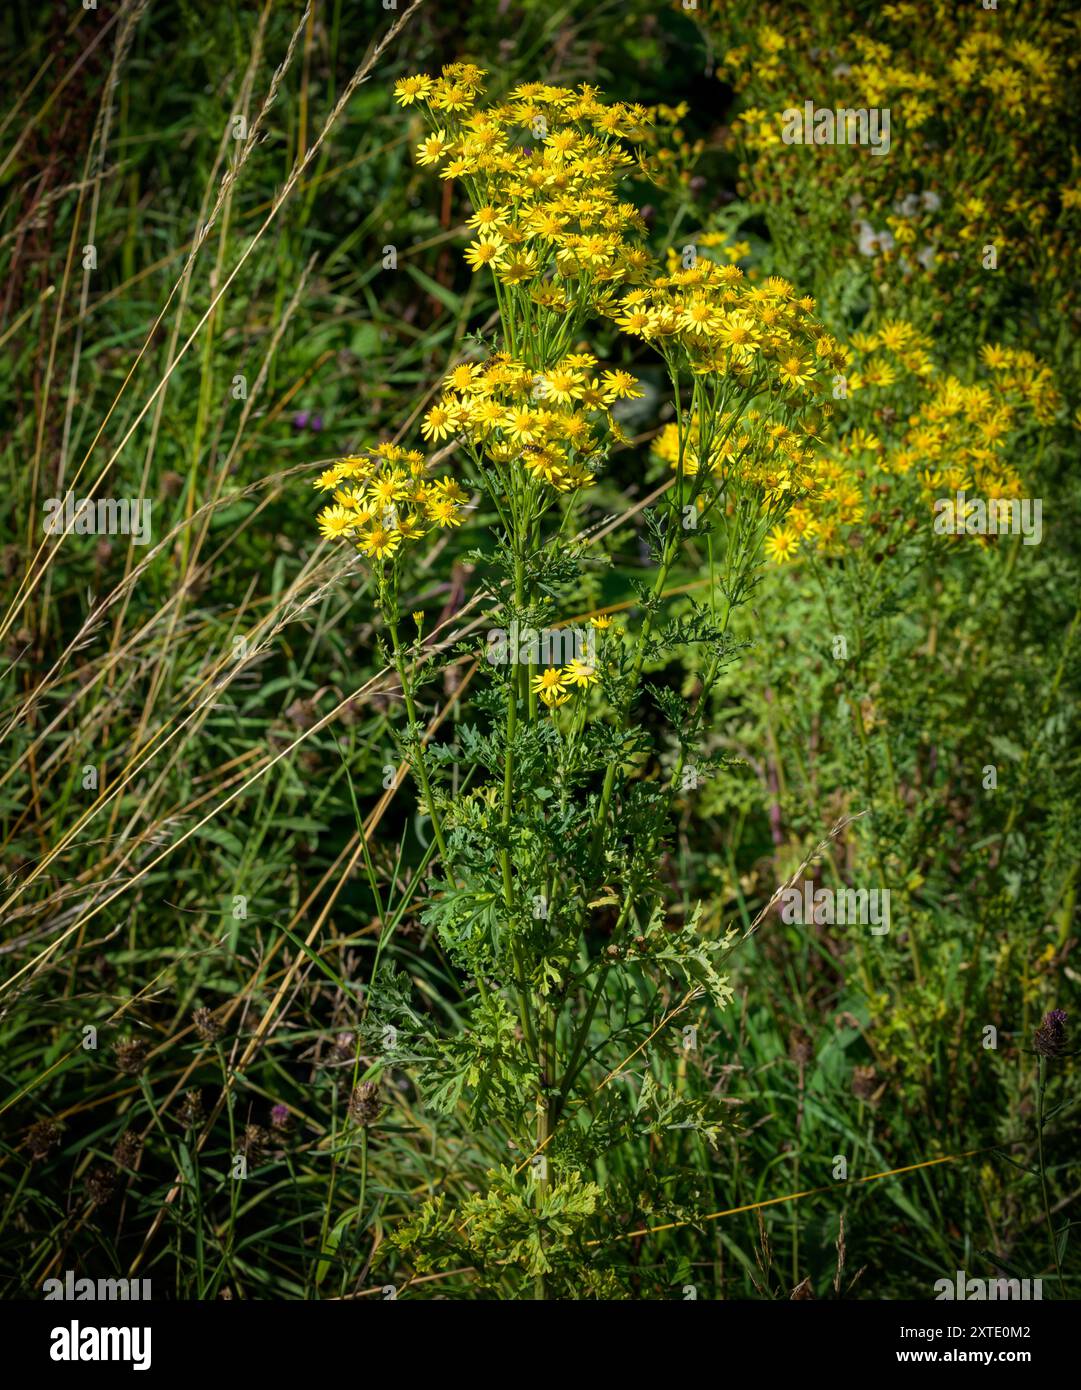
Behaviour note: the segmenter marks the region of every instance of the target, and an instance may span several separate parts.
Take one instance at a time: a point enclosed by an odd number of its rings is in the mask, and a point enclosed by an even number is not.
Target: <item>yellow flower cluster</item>
[[[760,390],[777,388],[786,393],[815,394],[845,361],[839,345],[814,317],[814,299],[796,296],[791,284],[779,277],[769,277],[761,284],[750,284],[737,264],[722,265],[700,256],[693,265],[653,279],[651,285],[625,293],[612,315],[620,330],[651,342],[671,365],[687,367],[695,374],[725,376]]]
[[[586,690],[599,682],[600,677],[596,666],[582,659],[574,658],[563,668],[547,668],[531,680],[532,687],[544,704],[551,709],[560,707],[568,702],[577,690]]]
[[[597,660],[577,657],[561,667],[546,667],[543,671],[532,677],[531,688],[545,706],[551,710],[561,707],[569,702],[576,693],[587,691],[599,683],[601,678]],[[598,614],[589,619],[589,624],[596,634],[603,634],[613,627],[612,618],[606,614]],[[596,658],[596,647],[586,652],[588,658]]]
[[[387,442],[339,460],[320,474],[313,484],[318,491],[332,494],[332,500],[318,515],[319,531],[325,539],[350,539],[365,556],[381,561],[395,556],[402,544],[419,540],[430,530],[459,527],[467,495],[453,479],[426,480],[428,464],[422,454]]]
[[[846,363],[843,373],[845,397],[850,397],[865,390],[888,389],[910,375],[923,380],[933,375],[935,368],[931,354],[933,339],[908,320],[894,318],[884,320],[874,332],[854,332],[844,350]]]
[[[927,372],[916,373],[923,399],[894,440],[884,437],[890,431],[853,427],[819,462],[814,489],[766,539],[766,553],[780,564],[795,557],[805,545],[828,554],[837,553],[846,528],[866,524],[884,532],[881,513],[872,509],[900,483],[912,500],[901,516],[910,516],[913,507],[933,507],[936,500],[963,492],[986,500],[1020,498],[1026,489],[1015,463],[1015,441],[1030,417],[1040,424],[1050,424],[1062,404],[1050,370],[1029,352],[988,345],[981,350],[981,360],[993,379],[967,384],[950,375],[932,383]],[[863,336],[862,345],[868,352],[881,348],[887,325],[876,334]]]
[[[419,164],[439,167],[440,178],[461,180],[472,202],[475,238],[466,251],[466,261],[475,271],[487,265],[502,285],[519,289],[534,305],[558,315],[576,314],[620,284],[641,278],[650,260],[639,239],[645,228],[636,206],[620,198],[619,181],[636,160],[620,141],[640,138],[650,118],[646,107],[602,101],[593,87],[566,88],[531,82],[515,88],[505,102],[478,109],[484,73],[470,64],[450,64],[438,79],[423,74],[398,81],[395,94],[402,105],[422,104],[434,129],[416,150]]]
[[[1063,66],[1049,48],[1015,37],[990,14],[981,29],[968,15],[928,16],[921,5],[883,7],[883,18],[903,21],[892,27],[891,42],[883,42],[846,26],[845,44],[831,50],[830,81],[839,84],[839,106],[889,107],[908,132],[917,131],[932,119],[967,120],[958,97],[990,102],[1004,119],[1022,120],[1035,109],[1051,109],[1060,97]],[[808,73],[815,49],[813,30],[793,14],[786,22],[788,37],[769,25],[759,27],[748,43],[729,48],[719,66],[738,90],[762,93]],[[762,148],[781,144],[781,122],[756,111],[745,111],[741,118],[748,141]],[[1062,36],[1048,33],[1050,43],[1062,43]],[[928,33],[928,20],[936,27],[933,39]]]
[[[776,6],[734,0],[696,13],[723,54],[717,75],[737,89],[746,105],[730,128],[743,159],[740,192],[774,220],[815,227],[815,238],[870,264],[873,277],[908,287],[932,285],[941,306],[956,306],[956,322],[962,322],[966,304],[1000,295],[1009,276],[1030,291],[1033,284],[1058,307],[1077,305],[1077,278],[1070,270],[1081,198],[1065,94],[1077,80],[1081,34],[1079,14],[1047,0],[1031,0],[1023,29],[1003,23],[1001,13],[978,6],[929,6],[911,1],[880,6],[865,27],[854,28],[842,8]],[[784,111],[802,108],[809,97],[819,110],[890,110],[892,128],[888,157],[877,157],[867,145],[807,148],[784,142]],[[999,273],[988,276],[984,247],[995,246]]]
[[[1040,379],[1046,370],[1033,361],[1034,377],[1014,377],[1014,389],[1007,383],[1013,374],[1005,363],[999,380],[991,383],[964,384],[949,376],[938,385],[929,403],[916,415],[900,447],[883,461],[884,471],[900,474],[916,469],[925,502],[945,492],[973,491],[988,499],[1019,497],[1023,491],[1022,478],[1007,451],[1021,422],[1019,417],[1025,405],[1045,413],[1058,396],[1048,379]],[[1010,358],[1031,357],[1026,353],[1009,353]]]
[[[518,460],[530,476],[563,493],[589,486],[596,480],[594,470],[612,438],[625,443],[626,437],[609,411],[616,401],[641,395],[634,377],[624,371],[600,370],[597,359],[586,351],[566,355],[545,371],[537,371],[506,354],[496,354],[480,363],[461,363],[444,379],[445,394],[426,414],[421,430],[425,438],[436,441],[462,433],[476,452],[499,465]]]
[[[766,502],[772,506],[786,500],[790,502],[814,488],[819,460],[812,446],[816,441],[810,429],[798,423],[794,425],[768,420],[758,409],[750,409],[737,419],[732,412],[721,412],[704,439],[696,412],[684,427],[672,421],[660,429],[652,444],[653,455],[674,470],[679,468],[682,454],[682,474],[693,478],[704,466],[724,490],[736,483],[760,489]]]
[[[1054,421],[1062,403],[1052,370],[1031,352],[992,344],[985,344],[981,349],[981,360],[987,369],[997,374],[996,390],[1014,394],[1030,407],[1037,424],[1048,425]]]

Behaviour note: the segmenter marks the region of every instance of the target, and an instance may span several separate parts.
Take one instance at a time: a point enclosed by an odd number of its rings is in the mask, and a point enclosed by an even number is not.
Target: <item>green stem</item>
[[[1052,1220],[1046,1174],[1043,1143],[1044,1113],[1044,1106],[1046,1083],[1046,1058],[1041,1056],[1038,1060],[1037,1115],[1036,1117],[1038,1153],[1038,1162],[1044,1211],[1061,1296],[1065,1298],[1066,1294]]]
[[[423,736],[418,733],[416,764],[415,771],[419,780],[432,823],[433,831],[442,861],[448,873],[452,873],[450,857],[446,847],[441,820],[432,792],[424,754]],[[410,726],[420,729],[409,675],[400,643],[396,622],[388,616],[387,626],[391,636],[395,664],[401,683]]]
[[[621,732],[625,730],[644,663],[647,642],[652,629],[655,606],[651,605],[644,618],[638,637],[628,685],[620,712],[619,723]],[[619,764],[614,758],[607,768],[591,844],[590,859],[595,868],[599,857]],[[654,605],[659,600],[678,549],[678,534],[673,523],[672,532],[675,539],[668,538],[652,591]]]

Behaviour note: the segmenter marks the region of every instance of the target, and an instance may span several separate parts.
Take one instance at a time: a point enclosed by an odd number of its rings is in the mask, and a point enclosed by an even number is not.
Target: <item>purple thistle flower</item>
[[[1037,1055],[1047,1058],[1055,1058],[1063,1055],[1067,1044],[1066,1025],[1067,1013],[1061,1009],[1055,1009],[1045,1015],[1033,1037],[1033,1048]]]

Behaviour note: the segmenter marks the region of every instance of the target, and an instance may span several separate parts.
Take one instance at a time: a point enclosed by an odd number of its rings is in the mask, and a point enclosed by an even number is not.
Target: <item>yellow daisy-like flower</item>
[[[453,431],[454,423],[450,412],[444,405],[438,405],[431,408],[424,418],[421,430],[422,435],[426,438],[440,441]]]
[[[365,479],[373,472],[373,461],[363,456],[354,455],[345,457],[338,461],[337,466],[343,479],[346,478]]]
[[[629,373],[621,370],[611,370],[603,372],[602,377],[605,397],[609,401],[620,399],[633,399],[640,398],[643,394],[639,386],[638,380]]]
[[[427,137],[417,148],[416,157],[419,164],[426,166],[437,164],[447,151],[449,143],[446,130],[440,129]]]
[[[810,381],[812,376],[812,369],[801,357],[793,355],[782,360],[778,365],[778,372],[783,384],[791,386],[803,385]]]
[[[535,252],[531,250],[517,252],[497,267],[499,278],[503,283],[515,285],[535,278],[538,270],[538,260]]]
[[[313,485],[317,490],[330,491],[336,488],[343,476],[341,464],[336,464],[325,470],[313,481]]]
[[[566,225],[565,219],[544,205],[540,205],[532,209],[525,219],[525,225],[531,234],[549,241],[554,241],[562,236]]]
[[[462,363],[457,366],[446,376],[444,383],[447,388],[462,392],[468,392],[473,388],[476,371],[475,365],[470,363]]]
[[[888,350],[896,352],[904,348],[915,334],[914,326],[902,320],[895,320],[882,325],[878,333],[879,340],[882,346]]]
[[[391,530],[384,526],[374,526],[360,535],[358,542],[358,549],[371,558],[382,559],[392,556],[402,541],[401,531]]]
[[[409,494],[410,486],[406,478],[393,472],[384,474],[370,482],[367,496],[372,503],[381,508],[388,508]]]
[[[615,322],[620,329],[629,334],[643,336],[651,327],[651,314],[646,310],[631,307],[627,312],[616,318]]]
[[[563,670],[558,668],[548,667],[540,674],[533,677],[531,683],[532,688],[546,704],[552,704],[557,700],[561,703],[568,695],[566,677]]]
[[[472,405],[469,414],[469,422],[472,429],[483,435],[490,433],[492,429],[502,424],[505,414],[504,406],[492,397],[476,400]]]
[[[708,337],[713,335],[720,325],[720,317],[714,305],[705,300],[691,300],[683,309],[681,317],[681,325],[692,335]]]
[[[336,505],[325,508],[318,516],[318,525],[320,533],[324,538],[333,539],[348,534],[358,526],[357,512],[345,506]]]
[[[760,338],[757,328],[750,318],[740,313],[733,313],[724,319],[717,328],[716,335],[718,343],[731,352],[736,361],[748,360],[758,350]]]
[[[540,395],[559,404],[569,404],[579,395],[583,382],[581,372],[572,369],[555,368],[540,380]]]
[[[422,538],[426,533],[421,516],[417,512],[412,512],[398,520],[398,530],[403,540],[410,541]]]
[[[521,460],[526,469],[533,477],[538,478],[555,487],[562,487],[566,476],[565,462],[561,454],[534,446],[528,446]]]
[[[468,499],[468,494],[455,479],[445,478],[437,481],[433,486],[433,491],[440,500],[448,500],[459,505],[465,503]]]
[[[538,436],[540,426],[537,417],[532,411],[522,409],[509,411],[502,422],[505,431],[514,442],[522,444],[532,443]]]
[[[596,667],[575,657],[562,670],[563,677],[569,685],[587,688],[599,682],[600,677]]]
[[[441,81],[436,86],[436,90],[431,103],[433,107],[453,113],[464,111],[475,102],[475,94],[465,86]]]
[[[783,525],[775,528],[766,539],[764,548],[769,558],[778,564],[782,564],[794,558],[799,549],[800,543],[800,538],[797,532],[791,528]]]
[[[462,518],[460,508],[451,500],[444,498],[437,498],[428,502],[427,513],[430,519],[438,526],[443,529],[456,527],[462,525]]]
[[[464,258],[474,273],[484,266],[498,267],[505,257],[506,245],[502,237],[494,234],[481,236],[477,241],[471,243],[464,253]]]
[[[981,359],[984,365],[992,370],[1002,370],[1010,365],[1010,354],[1008,350],[998,345],[992,344],[984,344],[980,350]]]
[[[489,204],[477,209],[473,216],[468,219],[467,225],[475,228],[481,232],[497,229],[507,221],[509,215],[507,210],[497,208]]]
[[[404,78],[397,81],[394,88],[396,100],[403,106],[408,106],[417,100],[426,98],[433,85],[433,79],[426,75],[421,74]]]

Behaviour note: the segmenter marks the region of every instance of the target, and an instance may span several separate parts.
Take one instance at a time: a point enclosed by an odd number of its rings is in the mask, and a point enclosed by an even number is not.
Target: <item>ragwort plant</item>
[[[676,802],[713,764],[701,751],[713,685],[738,655],[729,622],[755,585],[762,542],[814,488],[816,433],[830,408],[820,400],[842,359],[840,348],[784,279],[751,286],[737,267],[698,257],[664,274],[642,245],[643,221],[629,194],[629,171],[648,178],[649,158],[633,148],[652,118],[645,108],[603,102],[593,89],[529,84],[486,106],[480,69],[459,63],[397,84],[402,105],[420,104],[431,127],[416,156],[465,188],[472,208],[467,264],[492,275],[499,309],[494,341],[476,335],[476,353],[451,368],[421,430],[455,472],[438,478],[422,455],[388,443],[339,462],[316,481],[334,496],[319,516],[322,533],[357,547],[371,566],[409,723],[401,741],[438,846],[424,919],[473,990],[450,1037],[419,1026],[404,984],[385,972],[372,1004],[400,1031],[396,1063],[412,1058],[428,1108],[505,1136],[511,1160],[477,1180],[477,1194],[456,1207],[438,1195],[393,1232],[392,1244],[418,1272],[468,1265],[503,1296],[628,1293],[628,1272],[606,1249],[619,1192],[638,1210],[644,1175],[628,1141],[653,1134],[673,1160],[718,1138],[723,1106],[686,1072],[649,1063],[700,1000],[723,1010],[732,993],[722,966],[738,935],[702,923],[701,904],[679,921],[661,865]],[[665,445],[672,475],[645,513],[651,572],[636,590],[639,619],[625,631],[601,611],[575,627],[565,608],[591,561],[595,531],[585,516],[586,499],[613,449],[627,446],[619,404],[640,394],[633,375],[601,364],[586,335],[601,320],[657,352],[671,386]],[[452,747],[426,742],[418,710],[423,685],[436,666],[419,620],[404,642],[397,584],[403,552],[474,514],[490,521],[473,556],[482,590],[503,620],[478,658],[484,677]],[[667,583],[690,534],[709,552],[709,596],[672,612]],[[647,669],[693,648],[704,656],[696,700],[644,679]],[[662,763],[658,715],[676,754]]]
[[[842,1149],[854,1174],[1028,1138],[1016,1149],[840,1191],[850,1296],[928,1296],[933,1270],[1044,1274],[1046,1297],[1062,1245],[1064,1276],[1077,1268],[1070,1244],[1075,1060],[1053,1035],[1026,1052],[1033,1023],[1071,1000],[1080,811],[1076,531],[1071,451],[1034,431],[1020,404],[996,453],[1056,501],[1044,545],[931,534],[923,468],[948,463],[955,443],[916,467],[894,469],[908,431],[945,378],[989,380],[977,372],[981,338],[1052,366],[1067,397],[1075,280],[1065,272],[1079,202],[1069,169],[1073,13],[1047,6],[579,7],[572,14],[532,0],[499,42],[508,86],[551,44],[563,77],[678,102],[618,142],[635,155],[624,200],[654,209],[660,248],[693,217],[712,229],[678,240],[718,248],[752,282],[772,271],[817,294],[819,318],[853,351],[817,489],[770,527],[769,552],[781,561],[730,623],[741,658],[723,665],[657,845],[668,920],[690,920],[707,939],[736,917],[747,932],[778,884],[847,812],[873,809],[832,838],[815,873],[826,883],[865,882],[878,849],[904,874],[894,931],[869,946],[857,936],[773,920],[727,964],[736,1004],[717,1015],[705,998],[662,1025],[673,996],[663,962],[646,968],[616,952],[585,1043],[582,1080],[544,1152],[583,1179],[535,1213],[538,1187],[505,1174],[535,1149],[533,1075],[503,1122],[487,1102],[480,1125],[460,1118],[492,1069],[477,987],[412,912],[449,891],[403,843],[414,823],[387,782],[387,721],[410,711],[377,670],[380,567],[347,543],[309,555],[288,472],[317,439],[400,439],[432,356],[484,318],[489,273],[454,293],[445,272],[458,179],[418,198],[424,167],[380,82],[359,85],[318,159],[275,216],[278,234],[250,236],[282,192],[282,153],[310,149],[320,90],[329,106],[370,35],[371,11],[346,7],[332,22],[218,7],[178,30],[162,7],[146,7],[114,92],[108,74],[111,36],[91,54],[64,15],[34,12],[64,98],[38,72],[4,210],[13,542],[100,419],[124,426],[163,374],[145,453],[128,447],[116,457],[112,490],[155,495],[156,557],[69,536],[7,639],[4,946],[11,972],[46,952],[36,987],[4,998],[9,1091],[0,1175],[7,1289],[38,1297],[44,1277],[67,1267],[151,1276],[156,1297],[376,1296],[384,1280],[447,1256],[484,1272],[445,1270],[407,1295],[534,1289],[528,1263],[540,1245],[550,1287],[683,1297],[683,1284],[708,1279],[718,1295],[840,1292],[835,1198],[807,1198],[701,1225],[702,1212],[805,1190]],[[399,469],[396,623],[419,725],[491,690],[494,714],[470,704],[465,721],[505,728],[508,613],[441,674],[460,698],[429,720],[440,640],[458,621],[410,617],[463,571],[459,546],[480,547],[492,605],[513,601],[513,583],[491,557],[502,532],[487,491],[430,516],[416,485],[476,477],[457,426],[418,459],[361,451],[348,486]],[[562,490],[543,526],[574,544],[550,644],[623,595],[642,512],[594,524],[614,497],[675,481],[680,430],[650,396],[664,362],[644,339],[582,321],[596,356],[640,375],[644,397],[609,403],[627,431],[666,421],[648,460],[616,439],[594,486]],[[709,20],[718,53],[751,41],[764,15],[788,44],[772,66],[764,43],[737,60],[775,135],[792,100],[885,102],[894,108],[894,144],[886,161],[854,148],[755,148],[752,127],[735,127],[743,204],[730,202],[691,21]],[[681,753],[657,706],[675,686],[697,711],[712,643],[646,654],[632,716],[649,754],[631,755],[612,794],[613,820],[639,787],[656,786]],[[418,6],[411,50],[490,52],[505,8]],[[999,50],[1018,41],[1060,53],[1053,81],[1016,84],[1007,104],[991,104],[1003,75],[989,42],[963,79],[948,69],[978,26]],[[725,534],[685,527],[657,624],[691,613],[685,581],[706,586]],[[452,754],[429,732],[428,767],[442,803],[478,787],[499,824],[500,777],[473,765],[456,780]],[[443,1192],[459,1218],[448,1234],[445,1209],[393,1250],[387,1232],[425,1193]],[[906,124],[895,72],[924,65],[934,118]],[[742,1126],[683,1128],[687,1110],[708,1095],[751,1112]],[[537,717],[613,718],[599,682],[550,713],[538,694]],[[582,936],[590,960],[612,945],[618,902],[592,906]],[[130,383],[127,345],[144,341],[148,306],[170,303],[143,368]],[[588,985],[563,1000],[556,1043],[564,1063]],[[270,122],[234,143],[234,116],[277,98]],[[392,277],[369,243],[389,224],[402,257]],[[6,546],[10,598],[38,544]],[[514,985],[499,988],[511,1016],[508,1065],[522,1065]],[[912,327],[902,349],[865,345],[901,315]],[[891,44],[889,63],[858,60],[854,34]],[[103,797],[81,797],[78,771],[109,766]],[[374,892],[357,894],[351,866],[370,856]],[[96,242],[102,270],[78,276],[81,247]],[[602,659],[576,644],[532,662]],[[385,790],[362,828],[348,806]],[[249,396],[237,421],[237,371],[248,371]],[[606,1080],[654,1026],[664,1025],[618,1075]],[[82,1053],[88,1023],[102,1031],[100,1051]],[[953,419],[967,448],[980,417]],[[508,345],[502,328],[468,365]],[[998,763],[999,788],[981,786],[983,763]],[[987,228],[1000,260],[981,266]]]

